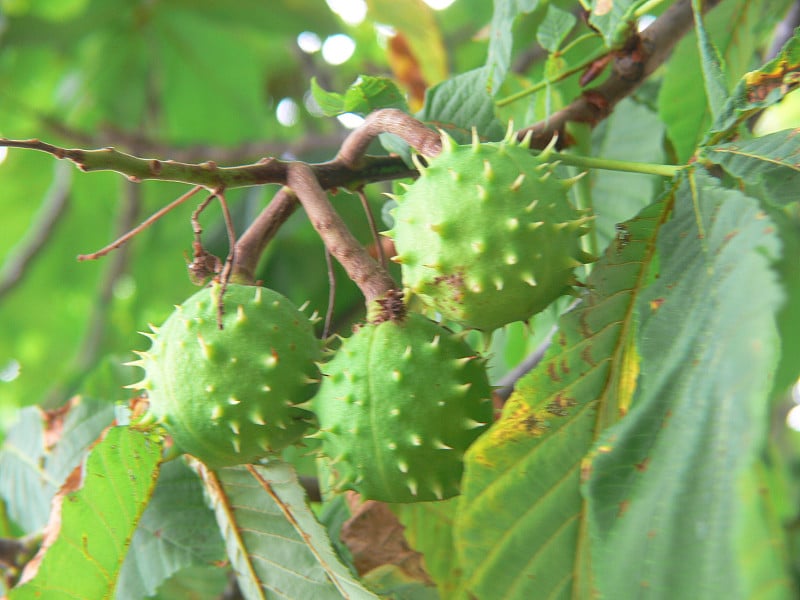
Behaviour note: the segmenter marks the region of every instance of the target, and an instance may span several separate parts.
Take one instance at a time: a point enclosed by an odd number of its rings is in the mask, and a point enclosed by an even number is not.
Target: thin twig
[[[541,149],[546,147],[555,134],[562,141],[569,139],[563,135],[567,122],[586,123],[593,127],[609,116],[618,102],[630,95],[659,67],[666,61],[675,45],[693,26],[693,15],[690,0],[679,0],[671,6],[634,40],[627,52],[620,52],[615,61],[612,72],[603,83],[586,91],[569,105],[540,122],[516,132],[520,140],[531,134],[531,147]],[[706,12],[716,6],[722,0],[706,0],[703,7]]]
[[[229,245],[229,251],[221,275],[221,279],[223,287],[223,292],[230,278],[232,267],[236,259],[236,234],[228,204],[225,198],[223,190],[219,189],[213,193],[219,201],[221,206],[226,227]]]
[[[505,402],[514,391],[517,381],[533,369],[540,363],[551,344],[552,338],[557,330],[557,326],[553,326],[543,341],[537,348],[497,382],[497,387],[494,393],[501,401]]]
[[[18,245],[7,259],[0,270],[0,299],[12,290],[23,278],[28,268],[51,237],[61,217],[67,208],[70,194],[71,170],[61,163],[56,163],[54,170],[54,176],[53,181],[45,195],[44,201],[36,217],[35,222],[28,231],[26,238]]]
[[[357,189],[357,195],[359,196],[362,206],[367,218],[372,237],[374,242],[381,266],[385,269],[387,268],[387,262],[377,227],[373,212],[368,202],[366,195],[362,188]]]
[[[113,242],[95,253],[77,255],[78,261],[95,260],[107,254],[123,245],[132,238],[158,220],[166,214],[190,198],[204,188],[200,186],[196,186],[165,207],[156,212],[138,226],[129,230],[123,235]]]

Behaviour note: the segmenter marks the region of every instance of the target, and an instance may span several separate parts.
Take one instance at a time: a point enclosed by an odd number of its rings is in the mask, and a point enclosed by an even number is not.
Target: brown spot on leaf
[[[593,358],[591,351],[591,346],[587,344],[581,352],[581,358],[588,364],[592,366],[596,364]]]
[[[434,585],[424,567],[422,554],[415,551],[408,545],[404,535],[404,527],[386,504],[370,500],[363,502],[358,494],[348,491],[346,498],[351,510],[352,516],[343,524],[340,537],[343,543],[350,549],[357,572],[362,576],[383,565],[395,565],[410,577],[427,585]]]
[[[551,361],[547,365],[547,369],[546,369],[548,376],[552,381],[557,382],[562,381],[557,372],[555,363]]]
[[[592,460],[588,457],[584,457],[581,462],[580,471],[580,476],[581,482],[587,481],[591,475],[592,471]]]
[[[617,516],[622,517],[627,511],[630,506],[630,502],[629,500],[625,500],[619,503],[618,512]]]
[[[44,441],[45,449],[49,451],[57,444],[60,439],[63,432],[63,427],[66,417],[70,410],[78,405],[81,401],[79,396],[75,396],[59,408],[43,411],[42,416],[44,428]]]
[[[613,7],[613,0],[599,0],[596,4],[593,13],[598,16],[602,16],[609,13]]]
[[[657,298],[650,301],[649,304],[651,310],[654,311],[658,310],[663,304],[665,300],[664,298]]]
[[[568,409],[576,405],[576,401],[573,399],[568,397],[561,392],[556,394],[556,398],[546,406],[546,411],[557,416],[568,416]]]
[[[640,472],[642,472],[646,471],[650,461],[650,457],[647,457],[635,465],[635,469]]]
[[[749,102],[756,103],[764,101],[774,89],[779,88],[782,95],[785,95],[795,88],[800,86],[800,64],[790,64],[785,60],[778,63],[774,70],[769,72],[752,72],[745,75],[745,80],[747,88],[747,98]]]

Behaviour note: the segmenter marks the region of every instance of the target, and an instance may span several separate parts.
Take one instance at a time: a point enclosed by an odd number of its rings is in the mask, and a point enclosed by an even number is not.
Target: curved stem
[[[413,117],[397,109],[380,109],[369,114],[362,125],[354,131],[343,143],[335,161],[351,168],[357,168],[370,143],[381,133],[389,133],[398,136],[423,155],[428,156],[435,156],[441,152],[441,142],[440,135],[435,131],[427,127]]]
[[[535,84],[516,93],[496,101],[495,106],[502,107],[524,98],[548,86],[559,82],[579,72],[584,70],[597,60],[608,54],[608,50],[604,50],[576,66],[566,70],[555,77],[551,79],[545,79]]]
[[[319,234],[328,250],[342,265],[350,278],[355,282],[365,297],[367,305],[387,295],[391,291],[399,288],[385,269],[376,262],[350,232],[340,216],[336,213],[310,167],[302,162],[290,163],[287,173],[287,183],[294,192],[308,215],[313,226]]]

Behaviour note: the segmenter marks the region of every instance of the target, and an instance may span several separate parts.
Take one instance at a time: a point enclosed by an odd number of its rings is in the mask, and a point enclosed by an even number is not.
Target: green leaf
[[[154,597],[154,600],[219,600],[226,597],[225,593],[230,594],[230,583],[227,570],[217,567],[191,567],[181,571],[165,583]]]
[[[661,268],[638,302],[640,322],[638,341],[641,369],[634,408],[627,417],[608,430],[585,466],[588,477],[584,490],[590,514],[593,566],[599,592],[608,599],[638,597],[645,588],[649,598],[696,599],[743,598],[742,569],[752,548],[735,553],[736,530],[742,523],[741,483],[763,442],[769,394],[777,357],[775,315],[782,297],[770,265],[780,248],[770,221],[760,217],[759,203],[738,191],[720,187],[700,169],[688,175],[678,188],[672,219],[663,226],[657,242]]]
[[[608,48],[616,47],[626,39],[631,33],[631,24],[635,22],[635,13],[638,8],[645,4],[648,0],[592,0],[589,21],[602,35]]]
[[[490,97],[497,93],[506,76],[510,66],[513,42],[513,26],[516,19],[520,14],[533,12],[539,5],[539,0],[494,0],[494,10],[492,18],[489,44],[485,75],[487,79],[486,92]]]
[[[347,598],[376,600],[376,596],[363,587],[340,561],[333,551],[324,529],[316,520],[307,504],[305,494],[291,466],[276,460],[265,466],[248,466],[225,468],[215,473],[198,464],[198,468],[225,540],[228,556],[237,574],[239,585],[246,598],[253,599],[280,597],[312,598],[321,600]]]
[[[571,13],[561,9],[552,4],[548,4],[546,13],[543,20],[539,26],[536,33],[536,38],[540,45],[551,53],[557,50],[575,25],[577,21],[576,17]]]
[[[208,566],[215,562],[222,563],[225,557],[224,545],[215,520],[203,497],[203,490],[197,475],[181,460],[173,460],[163,465],[151,499],[140,520],[121,570],[116,593],[119,599],[152,597],[164,581],[179,571],[191,566]]]
[[[717,145],[703,149],[701,156],[711,162],[722,166],[732,175],[740,179],[748,185],[761,187],[765,190],[767,198],[777,205],[785,205],[800,200],[800,129],[777,132],[758,138]]]
[[[692,8],[694,17],[695,31],[697,37],[698,49],[701,59],[701,65],[707,99],[712,119],[717,118],[729,95],[727,87],[727,78],[724,72],[724,66],[722,57],[706,31],[703,20],[701,0],[692,0]]]
[[[363,116],[375,110],[382,108],[397,108],[407,112],[408,108],[406,101],[402,93],[391,79],[366,75],[361,75],[347,90],[344,94],[329,92],[320,87],[315,78],[311,78],[311,91],[314,98],[326,116],[335,116],[345,113],[355,113]]]
[[[453,538],[453,523],[458,506],[459,498],[452,498],[446,501],[417,503],[392,506],[393,510],[405,528],[404,534],[410,546],[424,556],[425,568],[437,585],[441,598],[452,598],[457,587],[459,576]]]
[[[34,578],[10,592],[10,600],[41,598],[52,600],[82,598],[111,598],[131,537],[151,494],[157,476],[162,447],[150,434],[123,427],[110,428],[103,440],[93,448],[82,471],[60,498],[60,523],[55,540],[46,550]]]
[[[794,507],[781,511],[781,505],[785,506],[788,499],[787,489],[779,481],[776,471],[778,467],[770,461],[761,459],[744,474],[740,486],[742,513],[737,534],[737,551],[742,560],[741,574],[744,592],[742,598],[762,598],[766,600],[781,600],[799,597],[797,586],[790,576],[789,551],[784,526],[793,516]]]
[[[439,600],[440,597],[434,586],[427,586],[404,571],[402,567],[397,565],[384,564],[370,571],[364,577],[365,582],[380,592],[381,596],[397,600]]]
[[[455,522],[454,537],[463,579],[461,592],[468,597],[512,599],[590,597],[592,586],[589,570],[584,504],[579,492],[581,463],[599,431],[627,409],[638,373],[634,334],[633,308],[653,253],[651,242],[666,206],[663,201],[646,208],[638,217],[619,226],[618,236],[592,270],[583,302],[559,319],[559,329],[541,363],[519,381],[500,418],[466,453],[462,494]]]
[[[699,60],[695,33],[689,33],[676,47],[670,59],[665,66],[665,72],[658,100],[660,114],[667,128],[668,137],[676,151],[679,162],[687,161],[706,134],[712,121],[705,92],[702,69],[698,69]],[[707,33],[714,42],[727,66],[728,80],[725,87],[733,88],[744,73],[752,68],[752,58],[762,43],[763,31],[771,27],[782,15],[787,4],[786,0],[731,0],[721,3],[704,17]],[[731,98],[738,96],[735,91]]]
[[[797,29],[781,50],[779,54],[759,69],[748,73],[742,77],[704,140],[704,145],[710,145],[731,137],[742,123],[758,112],[780,101],[792,90],[800,86],[800,29]]]
[[[424,108],[416,117],[445,131],[460,143],[467,143],[471,138],[471,128],[475,127],[480,137],[487,141],[501,140],[506,130],[496,117],[494,103],[487,88],[487,78],[489,74],[488,69],[484,67],[463,73],[427,90]]]
[[[5,500],[9,516],[27,533],[32,533],[44,528],[50,514],[50,504],[53,497],[70,472],[80,463],[89,447],[114,418],[113,404],[77,398],[71,402],[62,424],[58,417],[52,420],[53,427],[63,426],[54,448],[46,445],[46,434],[47,415],[39,408],[31,407],[20,410],[19,422],[10,429],[0,452],[0,494]]]

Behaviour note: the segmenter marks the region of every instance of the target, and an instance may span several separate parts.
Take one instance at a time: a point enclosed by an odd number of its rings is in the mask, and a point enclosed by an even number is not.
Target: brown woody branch
[[[570,104],[543,121],[521,130],[517,134],[520,140],[531,133],[531,148],[543,149],[556,134],[562,142],[567,139],[564,134],[567,123],[572,122],[586,123],[593,127],[610,115],[617,103],[634,92],[653,72],[665,62],[680,39],[691,30],[693,23],[691,0],[678,0],[646,29],[632,38],[625,50],[617,53],[610,76],[600,85],[584,91],[582,95]],[[722,0],[706,0],[703,4],[704,13],[713,8]]]
[[[307,164],[300,162],[291,163],[288,173],[288,184],[302,205],[315,229],[319,234],[328,250],[343,266],[351,280],[357,285],[364,295],[368,305],[398,287],[387,271],[377,263],[354,237],[330,203],[324,191],[320,186],[314,173]]]
[[[24,140],[12,140],[0,137],[0,147],[23,148],[46,152],[58,158],[72,161],[83,171],[115,171],[124,175],[134,182],[149,180],[173,181],[202,186],[210,190],[224,189],[269,184],[286,184],[289,162],[271,158],[264,159],[254,164],[230,167],[220,167],[213,161],[195,164],[166,160],[140,158],[111,148],[92,150],[62,148],[36,139]],[[357,188],[371,182],[416,176],[416,171],[395,157],[381,156],[364,156],[360,161],[357,169],[336,160],[311,166],[322,188],[328,189],[340,187]]]

